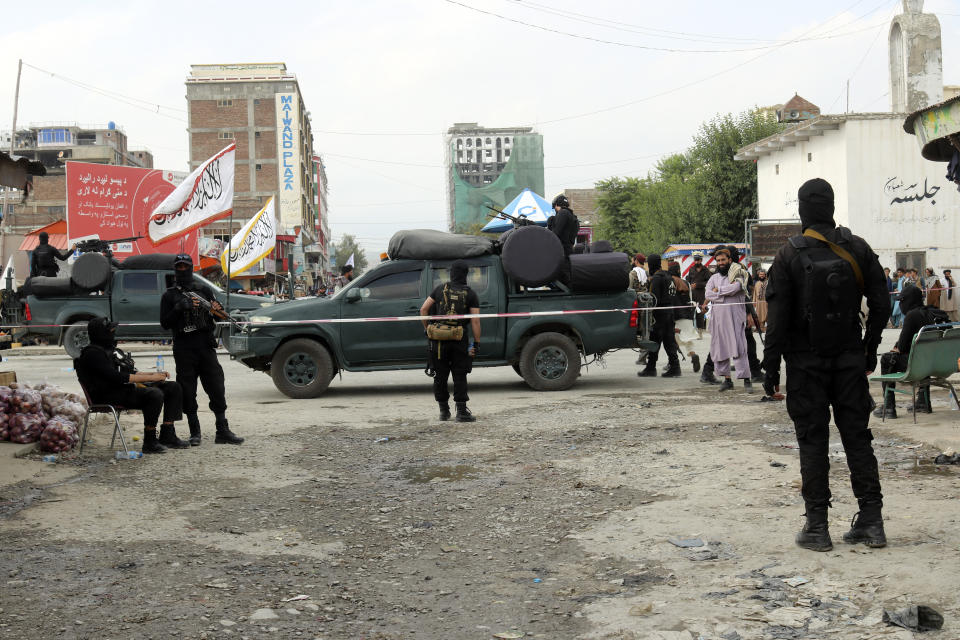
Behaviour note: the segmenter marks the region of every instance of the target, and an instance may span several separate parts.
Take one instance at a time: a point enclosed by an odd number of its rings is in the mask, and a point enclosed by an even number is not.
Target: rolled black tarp
[[[494,243],[493,238],[463,234],[456,234],[435,230],[399,230],[390,239],[387,252],[390,259],[455,259],[481,256],[493,253]]]
[[[571,289],[575,292],[610,292],[627,290],[629,283],[629,259],[625,253],[615,252],[576,254],[570,255],[571,271]]]
[[[524,226],[513,230],[504,242],[501,251],[501,257],[505,272],[515,281],[524,286],[540,286],[550,283],[558,277],[564,264],[564,252],[560,241],[552,231],[538,226]]]
[[[175,254],[161,253],[156,254],[147,254],[130,256],[120,263],[120,269],[170,270],[174,270],[173,262],[175,258]]]
[[[33,295],[39,298],[68,296],[73,294],[73,285],[69,276],[59,277],[35,276],[25,282],[23,288],[28,295]]]

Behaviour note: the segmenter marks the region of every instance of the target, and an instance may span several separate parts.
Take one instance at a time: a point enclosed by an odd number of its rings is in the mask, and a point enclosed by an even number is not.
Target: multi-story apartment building
[[[544,181],[542,136],[529,127],[485,128],[476,123],[456,123],[446,131],[445,142],[449,228],[454,231],[467,230],[483,222],[488,211],[484,205],[504,206],[525,188],[530,188],[539,194],[543,193]]]
[[[233,232],[258,211],[271,196],[276,197],[279,232],[286,236],[300,236],[296,244],[306,247],[317,244],[318,204],[311,123],[296,76],[288,72],[284,63],[241,63],[237,64],[194,64],[186,81],[190,159],[191,170],[231,143],[237,143]],[[226,239],[229,234],[226,219],[211,224],[206,230]],[[304,267],[308,271],[316,268],[315,262]]]
[[[13,135],[9,130],[0,134],[0,146],[8,150],[13,136],[14,154],[42,163],[47,175],[34,177],[32,194],[24,203],[21,191],[12,191],[7,194],[6,211],[3,211],[4,232],[16,234],[65,218],[66,188],[65,165],[68,161],[148,168],[153,168],[153,155],[149,150],[129,150],[127,136],[123,129],[110,122],[104,126],[91,125],[63,122],[35,123],[19,129]]]

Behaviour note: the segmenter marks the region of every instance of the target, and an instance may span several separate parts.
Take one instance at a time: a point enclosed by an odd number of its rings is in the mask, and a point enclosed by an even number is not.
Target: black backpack
[[[843,227],[838,227],[840,239],[835,245],[821,236],[821,242],[811,242],[811,229],[805,235],[790,237],[789,242],[797,251],[804,277],[801,314],[808,326],[808,341],[813,351],[821,356],[832,357],[849,348],[851,344],[861,339],[860,312],[863,293],[862,270],[856,258],[849,252],[851,232]]]
[[[926,307],[927,315],[927,324],[944,324],[950,322],[948,313],[936,307],[930,307]]]

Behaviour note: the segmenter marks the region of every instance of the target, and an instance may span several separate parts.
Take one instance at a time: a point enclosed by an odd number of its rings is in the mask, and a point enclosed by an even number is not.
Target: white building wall
[[[925,252],[926,264],[940,273],[943,268],[960,268],[960,195],[955,184],[945,180],[946,164],[927,161],[922,158],[915,138],[902,130],[903,115],[892,115],[888,118],[848,119],[838,129],[760,157],[757,162],[759,209],[761,219],[798,218],[797,189],[808,179],[822,177],[832,184],[836,199],[836,221],[868,240],[884,266],[895,267],[897,252]]]

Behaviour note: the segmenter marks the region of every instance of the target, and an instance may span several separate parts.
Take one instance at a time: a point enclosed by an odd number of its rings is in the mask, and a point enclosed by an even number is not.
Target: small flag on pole
[[[234,190],[234,179],[236,144],[231,144],[195,169],[152,213],[147,222],[147,235],[154,245],[182,236],[197,228],[231,215]]]
[[[354,253],[351,253],[350,257],[348,259],[345,264],[345,266],[349,266],[353,267],[355,266],[354,261]]]

